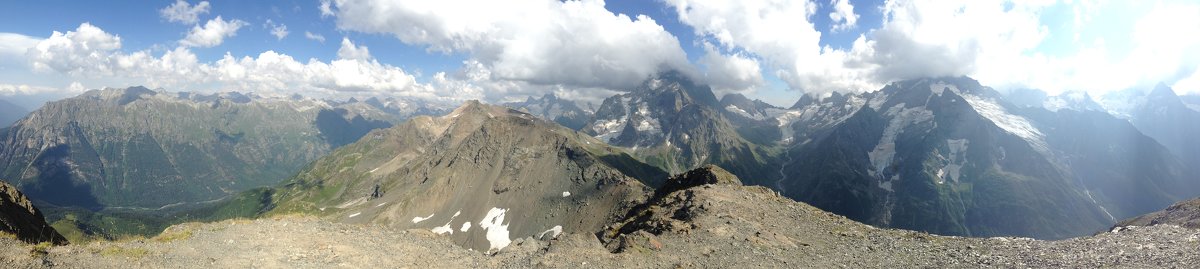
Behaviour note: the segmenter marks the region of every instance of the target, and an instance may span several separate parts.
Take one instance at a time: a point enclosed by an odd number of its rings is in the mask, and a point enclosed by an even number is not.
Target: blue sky
[[[969,75],[997,88],[1038,88],[1048,92],[1087,91],[1095,94],[1165,82],[1184,93],[1200,93],[1200,51],[1200,5],[1191,1],[974,1],[959,3],[917,0],[875,1],[689,1],[569,1],[537,0],[502,2],[460,0],[435,2],[351,0],[273,1],[7,1],[0,7],[0,61],[0,98],[44,100],[77,94],[84,89],[141,85],[181,91],[254,91],[269,94],[297,93],[320,96],[394,95],[451,101],[468,98],[502,101],[549,93],[591,101],[632,86],[643,77],[665,69],[684,69],[722,93],[739,92],[785,107],[802,94],[874,90],[891,81],[926,76]],[[235,29],[204,37],[205,46],[185,42],[194,28],[206,28],[219,17]],[[191,21],[173,20],[163,11],[174,5],[206,7]],[[286,26],[287,36],[273,36],[272,28]],[[95,44],[120,46],[106,49]]]

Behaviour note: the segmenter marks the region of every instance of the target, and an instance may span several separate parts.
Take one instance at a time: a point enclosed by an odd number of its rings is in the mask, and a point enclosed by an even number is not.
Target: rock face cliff
[[[48,242],[60,245],[66,244],[67,240],[48,224],[39,210],[35,208],[29,199],[15,187],[6,183],[0,182],[0,232],[10,233],[20,240],[30,243]]]

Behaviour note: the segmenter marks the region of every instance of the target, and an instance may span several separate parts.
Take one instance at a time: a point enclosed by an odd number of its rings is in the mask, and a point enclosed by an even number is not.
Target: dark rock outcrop
[[[670,177],[655,193],[653,198],[629,211],[625,218],[609,226],[603,231],[596,235],[604,242],[609,251],[616,253],[624,252],[632,249],[639,250],[656,250],[662,248],[661,244],[653,237],[667,231],[677,231],[690,229],[689,219],[704,210],[704,208],[691,205],[672,210],[666,209],[681,203],[690,204],[690,194],[684,193],[691,189],[703,186],[719,185],[742,186],[741,180],[734,175],[718,166],[710,164]]]
[[[44,217],[38,209],[34,207],[31,201],[15,187],[6,183],[0,182],[0,232],[11,233],[21,240],[30,243],[48,242],[58,245],[67,245],[67,240],[46,222]]]
[[[725,185],[743,185],[738,177],[718,166],[714,165],[708,164],[681,174],[675,175],[668,179],[667,182],[656,191],[656,197],[660,197],[665,196],[673,192],[693,187],[710,184]]]

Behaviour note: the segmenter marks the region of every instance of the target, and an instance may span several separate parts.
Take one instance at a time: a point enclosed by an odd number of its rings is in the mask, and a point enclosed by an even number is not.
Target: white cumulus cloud
[[[1002,1],[969,1],[959,2],[919,0],[915,1],[889,1],[884,5],[885,21],[883,26],[873,32],[868,44],[875,50],[869,61],[879,66],[876,75],[882,81],[934,76],[956,76],[992,72],[989,68],[1004,66],[1005,72],[1010,72],[1018,66],[1008,66],[1010,61],[1023,58],[1041,43],[1048,34],[1048,30],[1038,22],[1039,10],[1043,7],[1031,4],[1008,6]]]
[[[305,38],[323,43],[325,42],[325,38],[323,35],[317,34],[311,32],[305,31]]]
[[[276,36],[277,40],[281,40],[287,36],[291,33],[289,32],[286,25],[282,24],[275,24],[272,20],[268,19],[266,23],[265,22],[264,27],[270,30],[271,35]]]
[[[716,51],[746,53],[762,61],[765,72],[772,72],[794,89],[810,92],[874,90],[891,81],[924,77],[969,75],[998,88],[1037,88],[1053,93],[1068,91],[1088,91],[1096,95],[1108,91],[1151,86],[1159,81],[1176,84],[1184,92],[1198,91],[1196,72],[1200,67],[1200,15],[1200,3],[1168,0],[1137,4],[1125,2],[1053,1],[990,1],[887,0],[879,7],[883,17],[879,28],[867,29],[851,44],[835,48],[821,45],[822,33],[811,22],[817,5],[810,1],[761,0],[724,1],[666,0],[667,5],[674,8],[681,22],[692,27],[701,40],[715,40]],[[848,1],[833,0],[831,16],[833,32],[856,27],[860,23]],[[1046,15],[1057,10],[1074,11],[1073,18]]]
[[[835,48],[820,45],[822,34],[810,19],[816,10],[816,3],[804,1],[755,0],[735,1],[667,0],[667,4],[674,7],[682,22],[693,27],[698,35],[716,39],[725,50],[741,50],[764,59],[773,72],[792,88],[810,92],[849,91],[872,91],[891,81],[921,77],[977,74],[982,64],[991,61],[1003,61],[1023,55],[1041,42],[1047,32],[1037,22],[1036,7],[1019,6],[1011,7],[1000,1],[944,1],[902,0],[886,1],[882,7],[884,22],[880,28],[869,30],[846,48]],[[852,8],[846,1],[832,1],[834,12],[830,16],[834,21],[834,30],[846,29],[858,23]]]
[[[120,37],[106,33],[99,28],[87,23],[83,23],[74,31],[69,31],[65,33],[54,31],[50,37],[38,43],[34,48],[27,51],[27,56],[32,65],[33,71],[45,71],[50,70],[73,75],[82,75],[86,73],[100,72],[102,74],[110,74],[112,68],[117,65],[108,55],[122,47]]]
[[[879,83],[869,78],[867,70],[871,64],[860,61],[847,61],[847,59],[870,53],[862,50],[843,51],[820,47],[821,34],[809,20],[817,11],[817,4],[809,1],[758,0],[737,1],[733,0],[717,1],[667,0],[667,4],[675,9],[681,22],[692,27],[697,35],[715,40],[724,51],[743,51],[762,59],[771,72],[782,79],[792,88],[810,92],[825,92],[839,90],[859,91],[878,88]]]
[[[336,0],[330,11],[335,14],[339,29],[371,33],[391,34],[406,44],[426,46],[432,51],[469,54],[471,59],[489,69],[492,79],[522,81],[538,84],[562,84],[585,87],[631,87],[650,75],[665,69],[690,69],[686,57],[676,38],[651,18],[641,15],[632,17],[608,11],[601,0],[561,1],[549,0],[493,1],[454,0],[442,1],[402,1]]]
[[[365,61],[371,59],[370,55],[369,50],[366,46],[357,46],[347,38],[344,38],[338,51],[338,59],[360,60]]]
[[[318,7],[322,18],[323,18],[335,15],[334,14],[332,10],[331,4],[330,0],[321,0],[320,3],[319,7]]]
[[[859,16],[854,13],[854,8],[848,0],[831,0],[831,4],[833,7],[834,11],[829,14],[829,16],[833,23],[831,27],[834,32],[847,30],[856,27]]]
[[[235,19],[226,21],[220,16],[206,22],[203,26],[197,25],[193,27],[185,38],[179,41],[180,45],[191,47],[212,47],[222,44],[226,38],[235,36],[237,31],[248,24],[246,22]]]
[[[764,82],[759,62],[755,59],[741,53],[734,53],[725,55],[716,50],[713,45],[705,43],[706,54],[697,62],[705,68],[705,77],[707,81],[717,93],[717,97],[723,95],[723,93],[746,90],[761,86]]]
[[[75,30],[64,33],[56,32],[30,49],[27,56],[31,64],[40,72],[60,73],[72,78],[87,80],[102,80],[105,85],[143,85],[154,88],[160,87],[180,91],[205,91],[232,90],[287,94],[298,93],[314,96],[328,96],[349,93],[372,95],[405,96],[435,100],[460,100],[483,97],[460,89],[444,89],[417,82],[414,76],[397,67],[380,63],[371,57],[364,46],[356,46],[347,39],[343,42],[339,59],[326,62],[315,59],[304,61],[273,51],[266,51],[254,56],[236,57],[228,53],[220,59],[213,62],[203,62],[187,47],[182,46],[159,54],[146,50],[131,52],[121,52],[121,38],[85,22]]]
[[[195,5],[191,5],[187,2],[183,0],[177,0],[172,4],[160,10],[159,11],[161,17],[171,22],[176,22],[184,24],[193,24],[198,22],[198,16],[209,12],[211,7],[208,1],[201,1]]]

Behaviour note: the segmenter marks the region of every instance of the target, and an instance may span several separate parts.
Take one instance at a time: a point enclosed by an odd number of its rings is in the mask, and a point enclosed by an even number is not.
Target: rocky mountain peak
[[[817,102],[818,100],[813,94],[809,93],[808,94],[804,94],[788,109],[800,109],[811,105]]]
[[[723,104],[746,103],[750,103],[753,101],[739,93],[731,93],[725,95],[721,100],[722,105]]]
[[[885,86],[882,90],[885,94],[892,95],[901,95],[914,94],[926,96],[930,94],[944,94],[947,89],[953,93],[962,95],[963,93],[985,96],[999,96],[999,94],[990,88],[983,86],[977,81],[969,77],[963,76],[958,77],[940,77],[913,79],[894,82]]]
[[[496,106],[486,105],[477,100],[468,100],[443,118],[459,118],[464,116],[468,116],[472,117],[476,116],[487,117],[493,117],[508,113],[507,108]]]
[[[591,117],[592,113],[581,108],[574,101],[560,98],[552,93],[547,93],[539,98],[532,96],[528,96],[525,101],[504,103],[504,106],[525,112],[533,115],[559,124],[574,130],[577,130],[583,127]]]
[[[115,101],[120,105],[124,105],[148,96],[153,96],[158,93],[143,86],[132,86],[134,87],[122,88],[109,88],[90,90],[82,94],[81,96]]]
[[[1171,88],[1164,83],[1160,82],[1147,94],[1145,105],[1152,106],[1162,106],[1166,105],[1177,106],[1184,106],[1182,101],[1172,88]]]
[[[638,95],[660,96],[664,94],[678,94],[682,102],[696,103],[715,107],[720,103],[709,86],[698,84],[689,77],[678,71],[668,71],[658,74],[644,82],[642,86],[632,92]]]
[[[1074,91],[1064,93],[1054,96],[1046,97],[1040,105],[1048,110],[1055,111],[1062,109],[1069,109],[1079,111],[1106,111],[1098,102],[1097,103],[1087,91]]]

